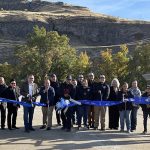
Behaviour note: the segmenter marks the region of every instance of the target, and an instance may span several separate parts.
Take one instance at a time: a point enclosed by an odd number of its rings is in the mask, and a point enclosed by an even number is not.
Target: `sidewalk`
[[[98,149],[106,150],[110,149],[111,150],[149,150],[150,148],[150,126],[148,126],[149,133],[146,135],[141,134],[143,130],[143,121],[141,109],[139,110],[138,117],[138,122],[137,131],[134,133],[129,134],[127,133],[121,133],[118,131],[112,130],[114,131],[108,130],[104,132],[91,130],[82,131],[78,131],[76,127],[73,128],[72,132],[66,132],[59,129],[61,128],[56,126],[55,111],[53,117],[53,122],[54,126],[51,131],[50,129],[49,131],[44,130],[40,130],[39,127],[41,126],[42,118],[41,108],[36,106],[35,111],[33,125],[37,131],[33,131],[29,133],[25,133],[24,131],[23,124],[23,110],[21,106],[18,113],[17,126],[21,128],[19,130],[15,130],[9,131],[8,129],[4,130],[0,130],[0,150],[48,150],[52,149],[59,150],[77,150],[81,149],[90,150],[100,150]],[[106,120],[107,120],[106,125],[108,124],[108,117],[107,115]],[[150,123],[148,120],[148,124]]]

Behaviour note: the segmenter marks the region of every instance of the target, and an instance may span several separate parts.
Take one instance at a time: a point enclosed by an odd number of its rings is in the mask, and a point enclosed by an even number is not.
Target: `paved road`
[[[33,124],[37,131],[33,131],[29,133],[25,133],[24,131],[23,124],[23,112],[21,107],[19,110],[18,115],[17,124],[20,129],[18,130],[9,131],[8,129],[4,130],[0,130],[0,150],[36,150],[48,150],[52,149],[59,150],[80,150],[84,149],[89,150],[100,150],[98,149],[106,150],[110,149],[111,150],[149,150],[150,148],[150,134],[145,135],[141,134],[143,130],[142,118],[142,114],[141,110],[139,110],[137,131],[134,133],[129,134],[127,133],[121,133],[118,131],[114,131],[106,130],[105,132],[90,130],[82,131],[78,131],[76,127],[73,128],[72,132],[67,133],[69,132],[62,131],[61,132],[60,127],[56,126],[56,123],[55,114],[53,118],[53,123],[54,125],[52,130],[48,131],[44,130],[40,130],[39,128],[41,125],[42,119],[41,108],[37,107],[36,106]],[[148,126],[149,128],[149,133],[150,131],[150,126]],[[107,121],[106,124],[108,124]]]

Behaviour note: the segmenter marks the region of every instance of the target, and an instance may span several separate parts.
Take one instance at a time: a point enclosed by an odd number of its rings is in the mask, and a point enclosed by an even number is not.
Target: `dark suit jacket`
[[[28,82],[27,82],[23,83],[23,84],[20,90],[20,94],[24,96],[25,97],[21,100],[23,101],[31,103],[31,100],[30,102],[29,97],[27,97],[29,93],[29,86]],[[32,101],[36,101],[36,96],[37,98],[38,92],[39,92],[38,87],[36,83],[33,83],[33,90],[32,97]]]
[[[8,86],[5,84],[1,85],[0,86],[0,97],[2,97],[2,93],[6,90]],[[6,102],[0,102],[0,105],[5,108],[6,108],[7,104]]]
[[[92,96],[93,94],[93,99],[96,100],[100,100],[98,101],[104,100],[104,101],[108,100],[110,92],[110,88],[108,84],[104,83],[99,83],[101,82],[95,84],[92,92],[93,92]]]
[[[48,88],[48,92],[49,93],[45,92],[45,87],[41,87],[39,94],[41,95],[41,100],[40,101],[41,103],[45,103],[47,106],[49,103],[49,106],[54,106],[56,104],[54,100],[55,92],[54,88],[50,86],[49,90]]]
[[[20,94],[20,91],[19,87],[16,87],[15,90],[15,94],[14,92],[12,88],[12,87],[9,86],[2,94],[2,97],[12,100],[20,101],[18,99],[18,98]],[[15,108],[19,107],[18,103],[17,105],[12,103],[7,103],[7,108],[11,108],[10,109],[14,107],[17,107]]]

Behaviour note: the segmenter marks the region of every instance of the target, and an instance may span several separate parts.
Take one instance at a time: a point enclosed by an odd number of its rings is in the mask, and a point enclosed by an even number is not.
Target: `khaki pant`
[[[99,124],[99,118],[100,116],[101,128],[101,129],[105,129],[105,121],[106,107],[100,106],[94,106],[94,116],[95,120],[94,127],[97,128],[98,128]]]
[[[43,121],[43,125],[46,125],[47,123],[47,127],[52,127],[52,119],[54,106],[49,106],[51,107],[42,107]]]

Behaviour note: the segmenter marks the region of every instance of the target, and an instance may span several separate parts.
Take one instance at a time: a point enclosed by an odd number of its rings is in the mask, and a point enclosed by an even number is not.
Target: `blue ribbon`
[[[79,101],[83,104],[89,105],[100,106],[110,106],[117,105],[123,103],[120,101],[97,101],[85,100],[81,100]]]
[[[14,103],[17,104],[21,105],[25,107],[32,107],[33,105],[40,106],[45,106],[47,105],[42,103],[36,102],[29,103],[25,102],[21,102],[14,100],[12,100],[4,98],[0,98],[0,102]]]
[[[105,101],[93,100],[95,101],[91,100],[80,100],[78,101],[82,103],[81,104],[89,105],[98,106],[111,106],[120,104],[124,102],[125,101]],[[21,102],[17,101],[4,98],[0,98],[0,102],[14,103],[17,104],[21,105],[25,107],[32,107],[33,105],[38,106],[46,106],[46,104],[38,102],[26,103],[28,102]],[[132,102],[136,104],[150,104],[150,97],[137,97],[133,98],[129,98],[128,101],[128,102]],[[59,101],[56,105],[56,108],[57,106],[59,110],[67,107],[71,107],[76,105],[78,105],[72,102],[69,102],[68,104],[68,100],[66,104],[66,100],[61,98],[60,103]]]

